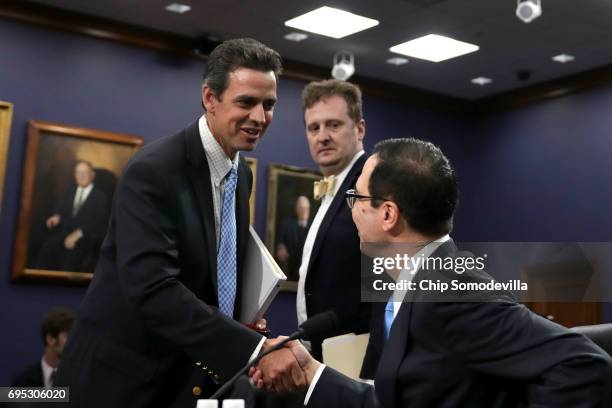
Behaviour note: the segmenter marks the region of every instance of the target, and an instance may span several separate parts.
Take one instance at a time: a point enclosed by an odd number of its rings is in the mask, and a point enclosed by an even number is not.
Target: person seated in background
[[[315,360],[298,341],[288,343],[305,375],[309,387],[304,404],[310,407],[483,407],[609,407],[604,400],[612,378],[612,358],[584,336],[537,315],[515,300],[510,292],[484,290],[474,293],[429,292],[420,288],[423,281],[447,283],[454,279],[467,283],[489,282],[492,278],[483,270],[459,271],[421,267],[399,275],[414,283],[415,289],[384,294],[388,305],[378,319],[384,327],[384,342],[375,378],[375,387],[352,380]],[[458,194],[455,173],[441,150],[430,143],[414,139],[389,139],[377,144],[372,155],[366,162],[354,189],[345,193],[361,242],[361,251],[370,256],[379,256],[380,248],[399,244],[415,258],[451,259],[461,254],[450,237]],[[279,392],[287,390],[291,379],[263,368],[250,372],[258,387]]]
[[[11,385],[15,387],[42,387],[49,388],[53,386],[54,377],[61,358],[62,353],[70,331],[77,315],[70,309],[57,307],[50,309],[45,315],[41,324],[41,335],[44,347],[44,352],[41,360],[28,367],[13,378]]]

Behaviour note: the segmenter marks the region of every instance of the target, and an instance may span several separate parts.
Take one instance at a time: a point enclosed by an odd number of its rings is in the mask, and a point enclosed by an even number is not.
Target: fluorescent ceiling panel
[[[398,66],[401,65],[408,63],[410,61],[406,58],[400,57],[394,57],[386,60],[387,63],[389,64]]]
[[[373,19],[361,16],[342,10],[330,7],[324,6],[284,22],[286,26],[338,39],[378,25],[378,21]]]
[[[574,56],[566,54],[561,54],[553,57],[551,58],[555,61],[561,63],[565,63],[573,61],[575,58]]]
[[[303,33],[296,32],[292,32],[284,36],[284,38],[290,41],[299,42],[304,40],[308,38],[308,35]]]
[[[486,85],[492,82],[492,79],[486,77],[482,77],[482,76],[480,77],[474,78],[470,81],[474,84],[476,84],[482,86]]]
[[[166,6],[165,9],[170,12],[179,13],[177,14],[182,14],[191,10],[191,7],[188,5],[177,3],[173,3]]]
[[[389,51],[411,57],[437,62],[442,61],[477,51],[479,46],[436,34],[430,34],[392,47]]]

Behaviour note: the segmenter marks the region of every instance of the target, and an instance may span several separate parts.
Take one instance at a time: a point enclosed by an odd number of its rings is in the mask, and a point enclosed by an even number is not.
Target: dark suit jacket
[[[33,364],[29,366],[23,371],[18,374],[12,379],[11,386],[16,387],[44,387],[44,382],[43,373],[40,360],[39,362]]]
[[[301,261],[303,248],[307,233],[310,226],[310,220],[305,228],[302,228],[299,224],[297,219],[292,218],[283,220],[280,232],[280,236],[278,242],[284,244],[287,250],[289,257],[286,268],[287,279],[295,281],[299,280],[299,269]]]
[[[76,214],[72,215],[73,204],[77,187],[73,187],[56,207],[55,212],[61,216],[60,224],[54,229],[50,230],[51,234],[42,246],[36,262],[37,267],[43,269],[52,269],[70,271],[91,272],[95,269],[99,249],[104,237],[108,223],[109,202],[105,193],[94,185],[90,193]],[[64,241],[67,236],[77,229],[82,229],[83,237],[79,239],[73,250],[67,250],[64,246]]]
[[[109,205],[107,195],[94,185],[88,197],[82,204],[78,212],[73,217],[72,213],[74,200],[77,188],[76,186],[72,188],[62,201],[57,209],[57,213],[61,215],[61,222],[59,226],[66,235],[77,229],[82,229],[84,238],[95,239],[102,239],[106,231]]]
[[[366,303],[361,303],[360,272],[361,266],[361,257],[358,233],[351,216],[351,211],[346,203],[344,192],[349,189],[353,188],[367,158],[365,153],[355,162],[333,200],[318,230],[311,254],[305,285],[305,297],[308,317],[329,310],[335,310],[346,323],[329,337],[351,332],[363,333],[368,331],[370,311],[370,305]],[[313,356],[318,359],[322,358],[321,346],[323,339],[319,338],[311,340]]]
[[[87,407],[193,407],[196,403],[197,386],[203,389],[200,399],[209,396],[212,391],[206,384],[210,377],[219,382],[226,381],[245,364],[262,337],[222,314],[217,307],[217,251],[210,172],[196,122],[174,136],[163,138],[147,145],[134,156],[126,168],[116,190],[108,233],[102,247],[98,264],[62,358],[58,374],[58,384],[69,385],[72,405]],[[248,198],[253,178],[245,161],[241,158],[238,170],[236,205],[238,248],[238,289],[242,280],[249,222]],[[235,310],[241,310],[238,300]]]
[[[612,374],[612,361],[606,353],[588,339],[529,311],[526,307],[515,302],[510,295],[502,293],[486,293],[487,302],[423,302],[423,292],[408,292],[411,302],[403,304],[393,324],[389,339],[384,347],[375,380],[375,388],[353,381],[329,368],[325,369],[316,386],[308,406],[319,407],[511,407],[603,407],[602,398]],[[462,275],[441,272],[434,274],[436,279],[489,282],[489,275],[466,273]],[[456,250],[452,241],[444,244],[435,252],[435,256],[453,256]],[[425,278],[430,279],[430,274],[420,271],[415,277],[415,282]]]

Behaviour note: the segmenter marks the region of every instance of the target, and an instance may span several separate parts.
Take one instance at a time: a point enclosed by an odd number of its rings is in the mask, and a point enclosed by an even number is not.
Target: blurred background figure
[[[290,281],[297,281],[299,278],[299,270],[304,244],[310,225],[310,200],[305,196],[299,196],[296,201],[295,208],[295,218],[290,218],[283,220],[282,226],[276,253],[276,257],[281,267]]]
[[[44,347],[44,352],[41,360],[34,363],[15,376],[12,381],[12,386],[17,387],[43,387],[48,388],[52,387],[55,374],[61,358],[62,353],[70,331],[77,315],[70,309],[57,307],[49,310],[45,315],[41,324],[41,335]]]
[[[106,230],[109,206],[106,194],[94,185],[95,172],[91,163],[84,160],[78,160],[74,170],[75,185],[54,209],[54,213],[46,219],[46,227],[51,233],[43,245],[37,259],[36,268],[41,269],[83,272],[93,272],[95,267],[100,246]]]

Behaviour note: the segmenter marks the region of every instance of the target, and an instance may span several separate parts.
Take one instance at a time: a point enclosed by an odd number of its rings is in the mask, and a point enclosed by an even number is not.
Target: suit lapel
[[[397,375],[400,366],[405,357],[408,350],[408,346],[410,330],[410,324],[414,303],[414,299],[418,291],[407,291],[400,309],[393,323],[389,338],[384,345],[381,357],[375,379],[376,382],[377,394],[383,406],[395,406]],[[456,251],[456,246],[451,239],[438,247],[430,256],[440,257],[442,258]],[[418,282],[425,278],[425,274],[420,270],[415,276],[413,280],[418,286]],[[380,317],[384,321],[384,309]]]
[[[234,316],[239,318],[241,287],[242,277],[244,273],[244,267],[243,262],[245,258],[249,233],[249,218],[250,214],[249,207],[249,198],[252,182],[252,175],[250,175],[250,170],[244,158],[240,157],[238,169],[238,182],[236,192],[237,251],[237,281],[236,304]]]
[[[355,185],[356,180],[360,174],[367,157],[364,153],[353,165],[342,184],[339,188],[318,230],[309,263],[309,272],[321,248],[322,243],[334,217],[342,205],[346,205],[344,192]]]
[[[200,212],[200,219],[205,233],[206,239],[209,263],[213,285],[216,293],[217,289],[217,273],[216,256],[217,250],[212,190],[210,172],[200,135],[197,121],[185,129],[185,137],[189,167],[189,173],[192,185]]]
[[[381,401],[381,406],[395,406],[395,402],[397,373],[405,353],[408,348],[410,321],[412,310],[412,299],[408,295],[408,291],[405,301],[402,305],[393,323],[389,338],[384,345],[381,357],[375,378],[375,382],[378,396]],[[381,317],[384,322],[384,309]]]

